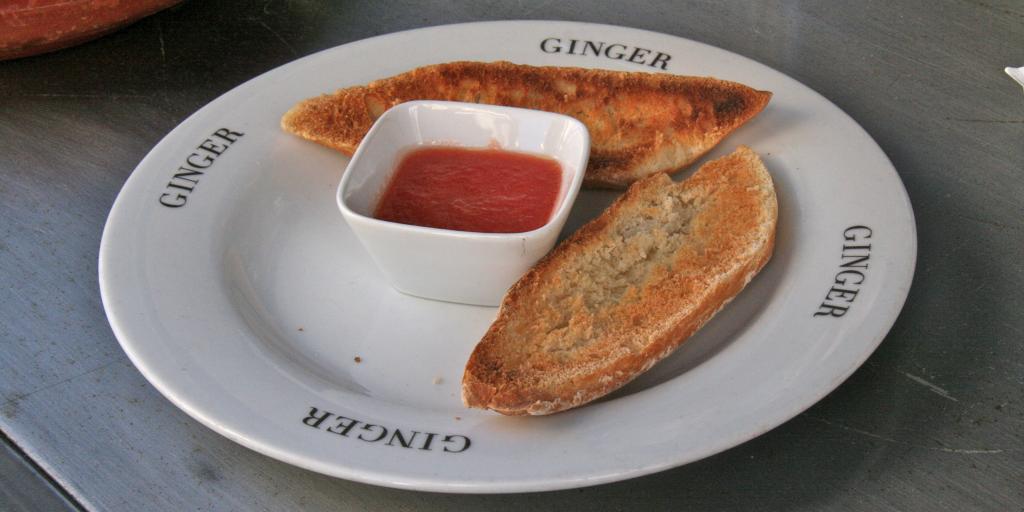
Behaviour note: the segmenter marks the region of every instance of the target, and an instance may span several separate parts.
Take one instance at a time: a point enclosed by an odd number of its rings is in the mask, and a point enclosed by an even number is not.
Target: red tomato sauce
[[[413,225],[464,231],[495,233],[516,233],[534,230],[547,223],[554,211],[560,194],[562,171],[557,161],[540,156],[495,149],[473,149],[454,147],[426,147],[411,151],[402,159],[376,206],[374,218]]]

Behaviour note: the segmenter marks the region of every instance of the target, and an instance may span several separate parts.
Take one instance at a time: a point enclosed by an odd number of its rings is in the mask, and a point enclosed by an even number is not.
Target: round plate
[[[798,414],[834,389],[871,354],[893,323],[908,293],[917,252],[912,210],[898,175],[882,151],[854,121],[823,97],[785,75],[743,57],[685,39],[633,29],[589,24],[532,21],[463,24],[414,30],[351,43],[295,61],[237,87],[187,119],[154,148],[125,183],[107,222],[99,257],[102,298],[114,332],[132,361],[157,389],[198,421],[246,446],[280,460],[334,476],[388,486],[448,492],[516,492],[578,487],[634,477],[697,460],[749,440]],[[766,110],[719,145],[705,160],[720,156],[745,143],[761,154],[776,183],[780,209],[775,256],[749,287],[673,355],[621,390],[597,403],[553,416],[512,418],[462,407],[459,397],[463,365],[497,310],[412,298],[390,288],[343,221],[333,197],[347,160],[343,155],[282,132],[280,116],[299,100],[430,64],[458,60],[507,60],[523,64],[573,66],[714,76],[775,92]],[[565,234],[599,213],[617,194],[585,190],[579,197]]]

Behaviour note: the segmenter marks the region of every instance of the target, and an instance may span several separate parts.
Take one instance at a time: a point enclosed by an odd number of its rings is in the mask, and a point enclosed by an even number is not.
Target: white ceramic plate
[[[640,30],[587,24],[530,21],[463,24],[403,32],[352,43],[298,60],[243,84],[209,104],[177,127],[143,160],[124,186],[109,217],[100,251],[100,280],[104,304],[117,338],[136,366],[166,397],[202,423],[245,446],[287,462],[338,477],[394,487],[453,492],[512,492],[578,487],[634,477],[694,461],[749,440],[798,414],[834,389],[871,354],[894,322],[910,287],[916,253],[914,218],[905,190],[887,157],[858,125],[829,101],[787,76],[738,55],[684,39]],[[716,76],[776,93],[765,112],[728,138],[708,158],[718,157],[745,143],[762,154],[776,184],[781,209],[775,258],[741,295],[671,357],[606,400],[551,417],[511,418],[462,408],[458,389],[464,362],[497,310],[430,301],[401,295],[388,286],[343,221],[333,197],[347,159],[337,153],[281,132],[279,117],[300,99],[435,63],[464,59],[647,71]],[[595,215],[616,196],[609,192],[582,192],[565,229],[567,233]]]

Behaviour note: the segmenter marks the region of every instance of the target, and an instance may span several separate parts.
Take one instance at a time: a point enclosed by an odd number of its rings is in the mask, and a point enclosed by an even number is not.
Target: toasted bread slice
[[[506,294],[497,317],[471,355],[463,375],[462,396],[466,406],[491,409],[507,415],[549,414],[581,405],[616,390],[667,356],[727,303],[751,280],[772,255],[778,207],[772,181],[757,154],[742,146],[735,153],[705,164],[688,180],[675,184],[663,173],[638,181],[602,214],[572,235],[526,274]]]
[[[772,95],[740,84],[711,78],[559,67],[537,67],[501,62],[455,62],[422,67],[396,76],[303,101],[284,115],[281,126],[287,131],[351,155],[373,123],[387,108],[410,100],[439,100],[473,102],[542,110],[571,115],[586,124],[591,136],[591,153],[584,186],[622,188],[643,177],[660,172],[675,172],[690,164],[763,109]]]

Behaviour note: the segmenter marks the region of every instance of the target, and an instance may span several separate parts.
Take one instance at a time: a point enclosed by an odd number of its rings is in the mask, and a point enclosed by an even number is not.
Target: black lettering
[[[636,47],[631,56],[627,60],[631,62],[643,64],[643,59],[646,55],[650,53],[650,50],[645,49]],[[641,60],[636,60],[639,58]]]
[[[589,49],[594,56],[600,56],[604,46],[605,42],[599,42],[585,41],[584,47],[582,51],[582,55],[587,55]]]
[[[211,156],[207,156],[203,157],[202,164],[194,162],[192,158],[201,156],[196,153],[191,153],[186,159],[186,163],[191,166],[196,168],[203,169],[210,167],[214,161],[215,158]],[[185,169],[182,166],[181,169]]]
[[[335,425],[327,428],[326,431],[346,437],[347,437],[350,430],[360,422],[356,420],[342,416],[337,416],[338,421]],[[334,429],[336,428],[341,428],[340,431]]]
[[[615,60],[623,60],[656,68],[667,70],[671,55],[658,51],[616,43],[609,44],[603,41],[598,41],[571,39],[564,40],[556,37],[548,37],[540,41],[540,50],[545,53],[565,53],[571,55],[603,57]]]
[[[366,423],[359,420],[335,414],[331,412],[310,406],[308,414],[302,419],[303,424],[315,429],[321,430],[344,437],[352,437],[350,433],[359,430],[355,438],[368,443],[377,443],[383,441],[388,446],[398,446],[404,448],[414,448],[425,451],[434,451],[434,443],[437,438],[443,444],[442,451],[450,453],[460,453],[470,448],[471,442],[467,436],[453,434],[441,436],[441,434],[415,431],[404,431],[398,428],[390,429],[381,425]]]
[[[548,53],[559,53],[561,50],[561,45],[560,47],[561,40],[557,38],[545,38],[541,43],[540,47],[543,52]],[[554,42],[555,46],[549,49],[548,42]]]
[[[447,445],[443,449],[444,452],[458,453],[462,452],[469,448],[471,443],[469,438],[465,436],[461,435],[447,435],[443,438],[443,442]],[[457,449],[449,449],[447,443],[453,443],[460,438],[463,440],[461,448]]]
[[[198,179],[189,178],[189,176],[201,175],[205,173],[204,172],[191,169],[184,167],[179,167],[179,171],[183,172],[176,173],[172,179],[180,179],[191,182],[194,184],[198,184]]]
[[[191,186],[187,186],[176,184],[172,182],[169,182],[167,186],[168,187],[179,188],[177,189],[185,190],[191,192],[194,188],[194,184]]]
[[[658,65],[660,64],[660,69],[667,70],[667,65],[668,61],[671,57],[670,55],[658,52],[656,56],[653,60],[648,66],[655,67],[659,67]]]
[[[222,128],[215,131],[213,135],[227,141],[229,145],[237,141],[240,137],[244,136],[244,132],[238,132],[232,131],[226,128]]]
[[[848,227],[844,232],[844,239],[847,241],[859,241],[858,239],[859,233],[863,240],[864,239],[870,239],[873,233],[872,229],[866,226],[859,225]]]
[[[837,274],[835,279],[835,283],[841,285],[845,285],[849,284],[854,285],[859,285],[864,283],[865,277],[864,273],[856,270],[843,270]],[[850,282],[845,276],[848,275],[855,275],[860,277],[860,280],[856,282]]]
[[[844,245],[841,252],[839,270],[835,275],[833,285],[826,293],[825,298],[813,316],[842,317],[846,314],[860,292],[860,286],[865,282],[867,277],[865,271],[852,269],[868,269],[871,252],[872,244],[867,242],[872,238],[873,232],[871,228],[861,225],[856,225],[846,228],[843,232]]]
[[[842,299],[849,303],[852,303],[858,292],[857,290],[852,290],[840,288],[832,287],[826,295],[826,300]]]
[[[310,411],[308,416],[301,421],[308,426],[318,429],[321,423],[334,414],[329,412],[324,411],[322,415],[318,417],[319,409],[315,407],[311,407]],[[311,420],[315,420],[316,421],[311,423]]]
[[[575,48],[578,42],[578,40],[572,39],[570,41],[570,45],[567,52],[565,53],[572,55],[576,55],[575,52]]]
[[[604,55],[608,58],[616,60],[622,60],[625,55],[626,46],[619,44],[611,44],[606,47]],[[611,53],[613,47],[619,47],[622,51],[613,56]]]
[[[429,450],[434,437],[438,434],[434,433],[426,433],[426,438],[423,444],[419,449],[422,450]]]
[[[187,201],[187,195],[178,193],[173,199],[167,199],[173,194],[169,193],[165,193],[160,196],[159,202],[166,207],[177,208],[185,205]]]
[[[858,264],[869,260],[870,256],[863,256],[841,264],[840,267],[845,268],[868,268],[868,264],[858,265]]]
[[[195,148],[209,154],[194,152],[188,155],[185,159],[186,164],[191,167],[180,166],[166,187],[192,192],[204,172],[197,169],[206,169],[212,166],[216,158],[225,152],[229,146],[238,140],[245,133],[235,131],[225,128],[220,128],[211,136],[224,140],[224,144],[216,144],[212,138],[207,138]],[[188,198],[188,194],[165,192],[159,197],[159,202],[166,207],[176,208],[186,205]]]
[[[388,433],[388,429],[382,426],[373,424],[364,424],[360,429],[369,432],[374,428],[380,428],[380,433],[378,437],[374,439],[364,438],[362,433],[357,436],[358,439],[369,442],[377,442],[384,438]]]
[[[829,304],[827,303],[822,303],[819,307],[819,311],[815,312],[813,316],[824,316],[841,317],[845,315],[849,307]]]
[[[393,442],[397,439],[399,443],[402,447],[407,448],[411,447],[412,443],[416,438],[419,432],[415,431],[412,432],[412,436],[407,439],[405,437],[402,433],[401,430],[396,428],[389,439],[386,443],[386,445],[393,446]]]
[[[843,245],[843,256],[846,257],[846,251],[863,250],[870,252],[871,244],[864,245]]]
[[[215,155],[219,156],[227,149],[227,145],[218,145],[210,139],[206,139],[205,141],[198,146],[198,148],[209,152]]]

